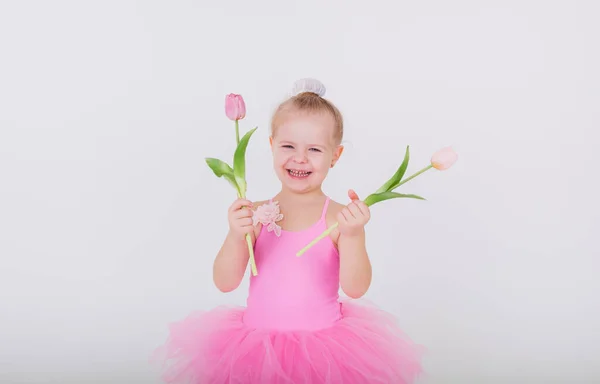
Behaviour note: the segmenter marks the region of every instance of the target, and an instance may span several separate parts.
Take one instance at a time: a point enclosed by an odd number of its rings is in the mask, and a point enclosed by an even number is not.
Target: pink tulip
[[[445,170],[449,168],[457,161],[458,157],[457,153],[450,147],[446,147],[438,151],[432,156],[431,160],[431,164],[435,169],[440,170]]]
[[[246,113],[246,108],[245,103],[241,95],[231,93],[226,96],[225,104],[225,108],[226,116],[231,120],[235,121],[240,120],[244,118]]]

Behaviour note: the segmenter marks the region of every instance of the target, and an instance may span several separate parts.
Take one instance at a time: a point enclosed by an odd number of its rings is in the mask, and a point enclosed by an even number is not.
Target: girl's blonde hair
[[[334,138],[337,144],[340,144],[343,138],[344,129],[343,118],[341,113],[337,107],[331,102],[323,97],[319,94],[312,91],[300,91],[300,92],[281,103],[275,111],[271,123],[271,133],[274,134],[277,128],[281,123],[285,115],[291,112],[322,113],[326,113],[333,117],[334,121]],[[322,95],[324,92],[324,87],[320,84]]]

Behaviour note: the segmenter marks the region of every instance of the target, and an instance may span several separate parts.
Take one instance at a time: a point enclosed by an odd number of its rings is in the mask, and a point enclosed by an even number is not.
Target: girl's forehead
[[[297,115],[287,119],[277,128],[277,136],[283,140],[290,140],[295,139],[299,140],[303,139],[318,140],[322,142],[328,141],[332,138],[334,131],[334,121],[325,114],[297,114]]]

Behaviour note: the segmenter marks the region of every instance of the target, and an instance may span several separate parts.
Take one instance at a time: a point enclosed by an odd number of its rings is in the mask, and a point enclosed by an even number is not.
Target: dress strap
[[[330,200],[331,199],[327,196],[325,201],[324,206],[322,211],[321,220],[325,219],[327,213],[328,207]]]

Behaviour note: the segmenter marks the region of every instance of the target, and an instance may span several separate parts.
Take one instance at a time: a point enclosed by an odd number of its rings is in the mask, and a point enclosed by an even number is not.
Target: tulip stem
[[[252,238],[251,240],[250,234],[246,234],[246,240],[248,247],[249,255],[249,259],[251,270],[253,276],[257,276],[257,270],[254,256],[254,252],[252,242]]]
[[[250,234],[246,234],[245,238],[247,243],[249,255],[249,261],[253,277],[258,275],[254,256],[254,252],[253,248],[252,241]],[[240,146],[239,145],[240,141],[239,132],[239,120],[235,120],[236,141],[236,145]],[[245,194],[238,190],[238,198],[245,198]]]
[[[338,227],[339,223],[337,222],[331,226],[324,231],[316,238],[312,241],[296,254],[296,256],[300,256],[304,253],[310,248],[322,239],[324,238],[331,233],[334,229]]]
[[[246,234],[245,237],[247,245],[249,256],[249,261],[251,269],[252,275],[255,276],[258,274],[255,259],[253,246],[252,241],[250,234]],[[244,194],[240,193],[239,189],[238,191],[238,198],[245,198]],[[245,205],[243,208],[247,208]]]
[[[392,190],[398,187],[416,177],[433,167],[431,164],[407,178],[402,181],[395,186],[389,189]]]

